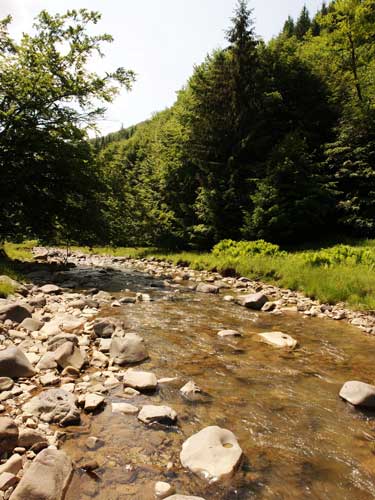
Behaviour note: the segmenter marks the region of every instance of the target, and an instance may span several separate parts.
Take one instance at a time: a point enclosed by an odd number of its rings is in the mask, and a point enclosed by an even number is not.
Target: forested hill
[[[228,47],[213,52],[198,66],[184,88],[180,91],[173,107],[156,115],[149,121],[138,126],[131,136],[112,141],[98,155],[98,167],[109,193],[105,202],[104,219],[112,244],[209,247],[223,238],[263,239],[284,243],[300,242],[334,233],[375,237],[375,0],[337,0],[327,4],[312,18],[305,7],[297,19],[288,18],[281,34],[266,44],[255,35],[251,12],[244,1],[240,2],[227,34]]]

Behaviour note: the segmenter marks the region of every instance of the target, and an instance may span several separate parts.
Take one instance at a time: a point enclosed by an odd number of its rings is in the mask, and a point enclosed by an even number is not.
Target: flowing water
[[[153,372],[159,377],[178,377],[177,381],[162,384],[156,393],[123,400],[123,390],[117,388],[108,396],[106,409],[94,416],[84,416],[81,427],[69,428],[64,448],[74,460],[95,458],[101,466],[94,474],[76,471],[65,500],[90,499],[113,500],[121,499],[152,500],[154,481],[167,481],[174,485],[178,493],[202,496],[207,500],[254,499],[304,499],[365,500],[375,498],[375,415],[356,410],[338,398],[338,391],[347,379],[375,383],[375,339],[344,323],[312,318],[305,319],[299,314],[287,313],[279,316],[266,313],[256,313],[224,301],[222,297],[188,292],[173,293],[169,288],[153,288],[151,280],[136,272],[125,272],[120,285],[150,293],[155,300],[149,303],[127,304],[120,308],[103,310],[103,316],[115,316],[124,320],[126,328],[143,335],[151,357],[139,369]],[[182,468],[178,459],[183,441],[208,425],[218,425],[234,432],[244,452],[244,462],[230,482],[210,485]],[[147,427],[131,415],[111,414],[111,401],[125,401],[140,406],[144,404],[167,404],[178,412],[178,426],[170,429]],[[257,332],[284,331],[298,340],[299,346],[295,351],[279,350],[258,341]],[[181,397],[179,388],[192,378],[209,396],[199,402],[188,402]],[[84,445],[89,434],[100,437],[105,444],[96,451],[90,451]],[[244,337],[228,340],[218,339],[217,332],[222,329],[237,329]],[[112,290],[118,290],[118,281]]]

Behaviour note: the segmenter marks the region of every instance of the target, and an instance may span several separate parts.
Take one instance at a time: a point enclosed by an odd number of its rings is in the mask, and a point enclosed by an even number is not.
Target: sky
[[[104,134],[135,124],[148,118],[154,113],[172,105],[176,98],[176,93],[186,82],[193,72],[194,65],[201,63],[212,50],[225,46],[225,31],[229,26],[237,0],[63,0],[0,0],[0,19],[11,13],[13,20],[10,33],[17,37],[23,32],[30,32],[34,17],[44,8],[52,13],[81,8],[99,11],[102,15],[99,27],[100,31],[111,34],[114,38],[114,42],[104,47],[105,59],[94,61],[96,71],[110,71],[120,66],[136,71],[137,79],[131,92],[123,91],[108,108],[104,119],[98,123],[99,131]],[[249,4],[254,10],[256,33],[266,41],[279,32],[289,14],[296,18],[305,4],[313,15],[321,5],[322,0],[250,0]]]

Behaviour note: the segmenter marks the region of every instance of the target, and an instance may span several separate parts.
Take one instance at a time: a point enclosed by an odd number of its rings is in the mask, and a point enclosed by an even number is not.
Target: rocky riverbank
[[[143,371],[141,367],[128,368],[148,360],[149,352],[141,335],[127,331],[119,318],[101,318],[101,311],[115,310],[128,304],[147,303],[153,299],[150,295],[138,290],[140,280],[147,281],[150,286],[169,289],[171,300],[184,290],[207,294],[219,294],[223,301],[276,316],[298,311],[305,316],[345,320],[371,334],[375,333],[375,320],[372,316],[347,310],[340,306],[322,305],[290,290],[283,290],[243,278],[225,278],[216,273],[200,272],[154,260],[135,260],[77,253],[70,255],[67,267],[62,250],[37,248],[35,252],[36,262],[27,269],[28,284],[18,285],[17,295],[0,301],[0,456],[0,499],[23,500],[62,499],[73,470],[78,468],[91,474],[101,465],[91,460],[74,463],[66,453],[60,450],[66,436],[63,427],[79,425],[84,415],[97,414],[107,405],[107,396],[114,388],[123,387],[124,402],[111,402],[112,412],[133,416],[146,426],[158,425],[166,431],[180,425],[179,416],[173,407],[163,404],[144,404],[140,408],[132,400],[136,395],[153,393],[169,379],[157,378],[153,372]],[[232,431],[216,426],[210,426],[198,430],[183,443],[180,457],[181,465],[210,483],[230,478],[240,466],[243,459],[242,449]],[[133,288],[121,289],[121,296],[103,290],[105,282],[116,286],[117,275],[127,270],[140,270]],[[278,347],[294,348],[297,342],[290,336],[281,332],[261,333],[263,341]],[[351,387],[341,396],[354,404],[373,402],[374,394],[368,394],[368,387]],[[176,494],[174,485],[159,480],[154,486],[154,498],[195,499]],[[187,398],[199,397],[201,390],[192,380],[185,380],[180,393]],[[100,445],[101,436],[89,435],[87,439],[87,450],[94,449]],[[217,334],[222,338],[240,335],[236,330],[222,330]],[[362,389],[366,394],[358,396]]]

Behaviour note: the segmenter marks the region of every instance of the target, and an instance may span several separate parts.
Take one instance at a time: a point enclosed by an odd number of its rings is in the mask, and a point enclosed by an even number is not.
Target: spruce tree
[[[309,30],[311,28],[312,24],[309,12],[306,6],[307,5],[305,5],[302,10],[295,27],[295,33],[298,39],[301,40],[303,39]]]

